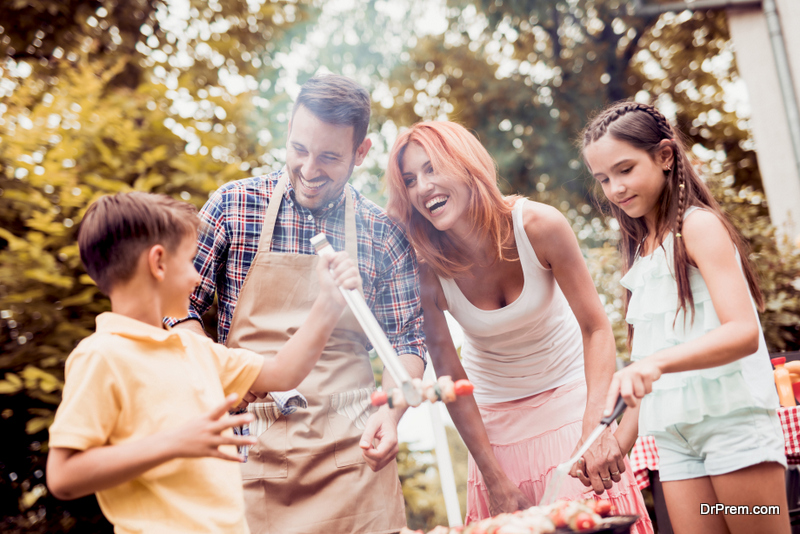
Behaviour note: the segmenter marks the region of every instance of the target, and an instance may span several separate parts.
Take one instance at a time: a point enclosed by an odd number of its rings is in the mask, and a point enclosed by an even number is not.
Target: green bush
[[[752,249],[750,257],[757,269],[760,286],[764,296],[765,310],[759,314],[768,350],[772,353],[800,350],[800,245],[778,236],[765,211],[762,193],[746,188],[737,190],[724,185],[723,180],[713,176],[708,183],[722,207],[748,241]],[[618,250],[608,241],[604,246],[585,250],[587,264],[607,313],[612,322],[618,353],[623,359],[628,359],[628,350],[626,346],[627,328],[623,308],[624,288],[619,284],[621,260]]]

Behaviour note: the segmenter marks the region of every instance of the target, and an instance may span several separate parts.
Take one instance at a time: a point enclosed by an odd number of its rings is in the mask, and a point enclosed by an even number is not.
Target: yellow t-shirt
[[[119,314],[103,313],[97,317],[97,331],[77,346],[67,360],[63,398],[50,431],[50,446],[80,450],[137,440],[164,430],[173,429],[218,407],[231,392],[241,396],[248,391],[261,369],[264,359],[258,354],[242,349],[229,349],[184,329],[164,330]],[[215,458],[179,458],[165,463],[124,484],[96,493],[100,507],[117,532],[175,533],[182,532],[247,533],[240,469],[237,463]],[[228,452],[235,453],[235,446],[229,446]]]

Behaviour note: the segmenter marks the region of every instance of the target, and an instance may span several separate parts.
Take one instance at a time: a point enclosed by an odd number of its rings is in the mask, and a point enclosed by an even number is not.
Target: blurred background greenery
[[[5,532],[109,532],[92,498],[65,503],[48,496],[44,483],[48,428],[60,398],[64,361],[75,344],[93,330],[95,315],[109,306],[81,267],[74,236],[86,207],[99,195],[128,190],[164,192],[200,206],[224,182],[280,168],[283,161],[287,116],[300,84],[317,71],[341,72],[370,88],[375,105],[370,134],[374,148],[352,181],[379,204],[386,202],[380,180],[389,149],[399,129],[421,119],[450,118],[473,130],[497,161],[504,192],[524,194],[560,208],[572,223],[616,333],[621,357],[625,355],[615,224],[601,215],[575,145],[576,135],[593,111],[626,97],[656,103],[686,135],[693,154],[720,201],[750,240],[768,305],[761,322],[771,351],[800,350],[800,257],[791,243],[777,243],[769,219],[749,124],[747,97],[737,73],[724,13],[699,11],[640,18],[621,0],[336,0],[332,1],[268,0],[0,0],[0,377],[0,527]],[[432,454],[403,448],[399,457],[410,526],[427,527],[446,522]],[[465,454],[456,438],[453,452],[463,468]]]

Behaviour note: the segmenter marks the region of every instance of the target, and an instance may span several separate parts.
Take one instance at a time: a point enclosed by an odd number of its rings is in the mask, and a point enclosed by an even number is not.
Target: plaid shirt
[[[190,298],[189,318],[198,319],[212,304],[216,293],[218,300],[218,342],[225,344],[239,294],[250,266],[256,255],[267,206],[278,180],[285,173],[281,170],[267,175],[230,182],[215,192],[200,212],[204,225],[199,238],[195,265],[203,280]],[[358,245],[358,267],[362,279],[365,298],[398,354],[412,353],[423,359],[424,343],[417,263],[413,250],[399,227],[390,221],[385,212],[349,185],[354,199]],[[281,253],[316,254],[309,238],[323,231],[335,250],[344,250],[345,193],[315,214],[295,201],[295,194],[288,182],[275,226],[271,251]],[[173,324],[181,321],[169,320]]]

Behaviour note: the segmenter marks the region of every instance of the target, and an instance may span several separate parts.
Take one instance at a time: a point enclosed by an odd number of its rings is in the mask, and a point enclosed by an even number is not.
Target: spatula
[[[562,485],[574,463],[585,454],[604,430],[625,410],[626,405],[621,395],[619,396],[614,409],[610,415],[602,419],[599,424],[593,431],[573,457],[557,466],[554,474],[547,486],[539,505],[548,505],[555,501]]]

